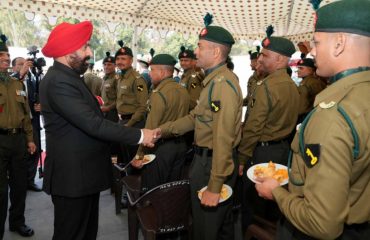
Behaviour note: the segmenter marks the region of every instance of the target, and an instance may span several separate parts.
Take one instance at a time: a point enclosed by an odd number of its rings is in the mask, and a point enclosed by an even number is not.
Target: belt
[[[164,139],[162,138],[157,141],[158,144],[162,144],[167,142],[171,142],[180,143],[184,142],[185,140],[183,136],[179,136],[179,137],[168,138]]]
[[[209,149],[205,147],[199,147],[201,146],[194,145],[194,148],[193,146],[195,154],[202,156],[204,155],[202,154],[206,154],[208,158],[209,157],[212,157],[213,154],[213,150],[211,149]]]
[[[14,128],[6,129],[0,128],[0,134],[3,135],[16,135],[24,132],[22,128]]]
[[[257,146],[262,146],[262,147],[274,145],[285,143],[286,141],[284,138],[283,140],[275,141],[262,141],[257,143]]]
[[[131,118],[133,114],[119,114],[119,118],[122,120],[131,119]]]

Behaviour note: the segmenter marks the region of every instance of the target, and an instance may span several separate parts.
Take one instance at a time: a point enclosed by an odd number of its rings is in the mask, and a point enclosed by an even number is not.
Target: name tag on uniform
[[[124,89],[125,89],[126,91],[127,87],[128,86],[124,85],[119,88]]]
[[[21,90],[16,90],[16,95],[18,96],[22,96],[26,97],[27,96],[25,91]]]
[[[106,87],[110,87],[112,85],[108,84],[103,85]]]

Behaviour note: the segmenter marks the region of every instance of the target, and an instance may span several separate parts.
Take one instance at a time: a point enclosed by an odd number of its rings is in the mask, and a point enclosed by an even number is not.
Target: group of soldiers
[[[151,69],[149,73],[150,82],[132,68],[133,54],[131,49],[120,42],[120,47],[114,56],[107,54],[103,61],[105,75],[102,83],[101,94],[103,101],[100,108],[106,118],[127,127],[154,129],[157,141],[154,148],[120,144],[120,162],[130,163],[134,169],[140,169],[142,176],[141,190],[145,192],[161,184],[187,177],[190,181],[193,230],[193,239],[234,239],[233,201],[229,200],[219,204],[221,190],[224,183],[234,188],[239,175],[243,186],[241,194],[243,231],[253,224],[255,215],[279,223],[277,239],[368,239],[370,232],[369,182],[370,174],[369,137],[370,43],[369,15],[370,4],[368,0],[338,1],[316,9],[314,44],[311,54],[316,59],[304,58],[298,62],[298,77],[303,79],[298,87],[290,77],[289,62],[292,55],[296,51],[292,42],[286,38],[272,36],[273,30],[270,26],[261,44],[264,49],[250,52],[251,66],[254,71],[248,82],[248,95],[243,99],[238,78],[228,67],[228,57],[235,41],[232,35],[224,28],[212,25],[212,16],[205,17],[205,26],[199,34],[199,41],[195,52],[182,47],[178,57],[184,72],[178,84],[173,78],[176,61],[170,54],[154,54],[149,64]],[[22,141],[16,137],[26,133],[30,151],[34,151],[31,128],[27,117],[29,109],[24,104],[22,86],[2,72],[0,84],[0,137],[12,135],[12,141]],[[271,161],[289,167],[289,188],[282,187],[274,178],[260,179],[257,185],[246,179],[246,169],[256,164]],[[16,125],[11,125],[3,116],[11,105],[4,105],[7,91],[11,86],[17,94],[13,102],[19,102],[18,110],[23,114]],[[193,155],[189,173],[184,174],[185,158],[190,151]],[[143,156],[150,153],[156,154],[156,160],[144,167]],[[241,122],[243,105],[247,107],[244,123]],[[6,189],[2,183],[1,190],[3,203]],[[331,86],[326,89],[326,82],[321,78],[329,78]],[[207,186],[199,200],[198,190]],[[2,139],[2,148],[8,147]]]

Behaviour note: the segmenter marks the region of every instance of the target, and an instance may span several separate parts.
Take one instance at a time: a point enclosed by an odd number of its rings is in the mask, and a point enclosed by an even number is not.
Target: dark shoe
[[[29,184],[27,188],[29,188],[27,189],[33,191],[37,192],[41,192],[42,190],[39,186],[34,183],[30,184]]]
[[[12,228],[11,226],[9,229],[11,232],[16,232],[22,236],[25,237],[29,237],[34,235],[34,230],[28,226],[27,225],[23,225],[21,226]]]

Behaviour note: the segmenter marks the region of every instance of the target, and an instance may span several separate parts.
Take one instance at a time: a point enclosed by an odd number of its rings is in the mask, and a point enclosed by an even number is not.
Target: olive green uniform
[[[90,90],[95,96],[101,96],[101,87],[102,89],[103,80],[95,74],[90,72],[84,74],[84,81],[87,86]]]
[[[316,95],[326,88],[326,85],[320,78],[313,75],[310,75],[303,78],[298,88],[298,90],[300,94],[300,101],[299,114],[304,114],[309,112],[313,109],[313,105]]]
[[[181,78],[180,83],[182,86],[186,88],[190,96],[190,110],[194,109],[194,108],[197,104],[198,98],[199,100],[200,93],[203,89],[202,82],[204,78],[204,73],[200,70],[201,71],[197,71],[194,69],[189,69],[184,72],[184,73]]]
[[[109,108],[109,111],[105,113],[105,117],[115,122],[119,121],[118,120],[118,114],[116,108],[117,88],[117,82],[119,78],[118,74],[112,73],[103,77],[104,82],[102,86],[102,98],[104,102],[103,106]]]
[[[140,146],[138,151],[138,155],[143,155],[143,150],[146,153],[154,153],[156,156],[156,160],[150,164],[145,166],[142,176],[142,187],[144,191],[146,191],[154,187],[164,183],[179,180],[181,176],[182,168],[184,164],[186,150],[186,145],[184,139],[181,137],[173,137],[175,136],[165,139],[160,139],[156,144],[155,149],[147,149]],[[148,108],[149,111],[145,126],[146,129],[154,129],[167,122],[176,120],[187,115],[189,111],[190,98],[186,90],[177,84],[172,78],[168,78],[161,81],[160,84],[151,92]]]
[[[287,138],[295,127],[298,115],[299,99],[299,94],[296,86],[287,73],[285,69],[281,69],[272,73],[262,80],[259,80],[256,84],[255,94],[249,102],[250,106],[248,118],[243,128],[243,135],[239,148],[238,146],[239,156],[239,160],[241,164],[246,164],[246,169],[255,164],[271,161],[281,164],[287,165],[289,149],[289,144]],[[272,221],[277,220],[280,214],[279,210],[275,203],[261,199],[257,194],[253,183],[249,180],[245,185],[245,190],[247,197],[246,208],[249,208],[249,214],[266,218]],[[244,227],[251,223],[243,222]],[[243,219],[251,219],[247,215]]]
[[[235,182],[237,164],[233,151],[239,143],[241,135],[242,95],[237,76],[233,73],[224,64],[211,71],[202,82],[204,87],[199,98],[199,104],[186,116],[174,122],[170,122],[160,126],[164,137],[171,134],[177,134],[181,135],[191,130],[195,130],[195,156],[190,171],[190,176],[191,196],[193,215],[193,227],[194,239],[233,239],[232,201],[228,200],[214,208],[208,208],[201,207],[197,192],[203,187],[207,185],[208,190],[214,193],[220,193],[223,184],[229,184],[232,188]]]
[[[22,82],[14,78],[5,81],[0,76],[0,194],[0,238],[4,232],[4,226],[7,214],[8,200],[8,183],[11,189],[10,199],[11,205],[9,212],[9,227],[16,228],[25,224],[24,213],[27,188],[27,142],[33,142],[33,137],[29,106],[27,100],[27,96]]]
[[[147,99],[148,101],[148,92],[146,83],[142,76],[136,71],[132,68],[129,68],[120,78],[117,83],[117,91],[116,106],[117,110],[120,115],[131,116],[127,122],[127,126],[133,126],[137,123],[143,121],[145,118]]]
[[[148,99],[148,94],[147,85],[145,81],[141,75],[131,67],[122,74],[118,80],[117,85],[117,89],[116,108],[120,117],[120,124],[126,125],[130,127],[143,128],[145,124],[146,107]],[[125,163],[131,161],[137,152],[138,146],[133,146],[129,145],[121,144],[122,160]]]
[[[304,130],[300,128],[291,146],[293,153],[291,173],[289,183],[289,193],[285,188],[279,187],[273,190],[273,196],[288,221],[303,233],[319,239],[334,239],[341,235],[343,230],[351,230],[350,225],[370,222],[370,151],[369,131],[370,121],[370,71],[368,70],[350,75],[343,78],[331,85],[317,96],[314,105],[316,110],[310,117]],[[356,238],[340,238],[343,239],[368,239],[370,238]],[[344,119],[346,114],[349,121]],[[290,239],[299,239],[294,237]]]
[[[248,79],[247,90],[247,95],[243,100],[243,106],[248,106],[248,102],[249,102],[251,98],[252,100],[252,96],[254,93],[257,85],[257,81],[261,79],[259,77],[258,79],[257,73],[255,70],[251,77]]]

